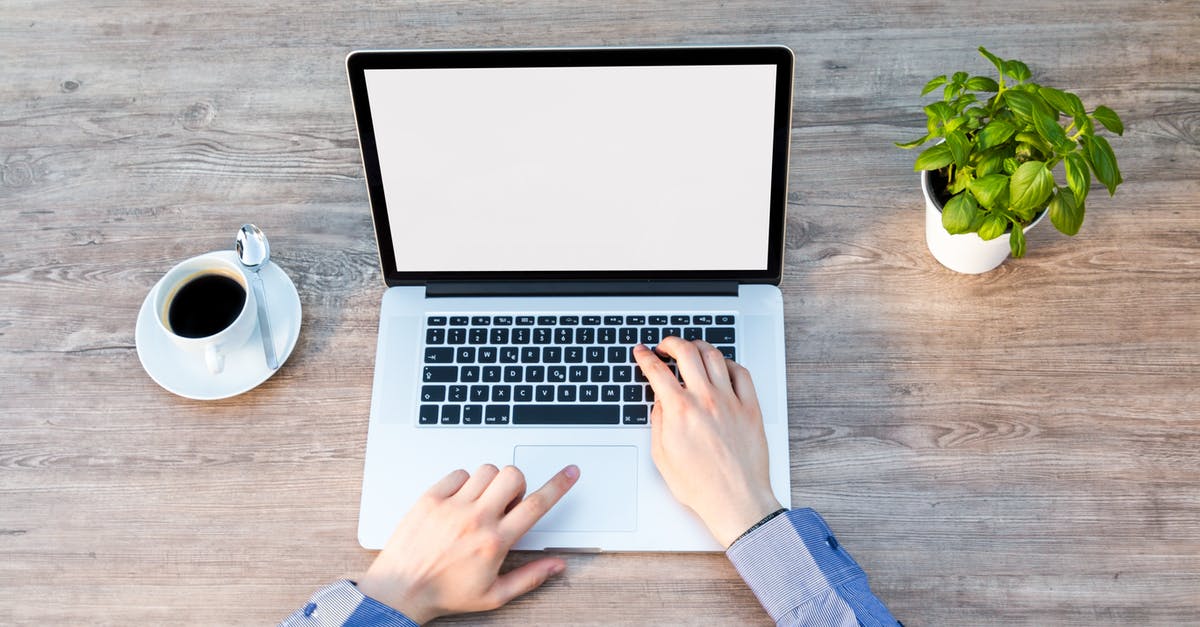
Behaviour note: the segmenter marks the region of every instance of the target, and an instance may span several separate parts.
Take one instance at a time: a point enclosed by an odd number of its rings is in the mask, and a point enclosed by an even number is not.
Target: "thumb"
[[[488,594],[497,607],[506,604],[517,597],[538,588],[551,576],[562,572],[566,568],[566,564],[561,558],[543,558],[526,564],[500,576],[493,585]]]

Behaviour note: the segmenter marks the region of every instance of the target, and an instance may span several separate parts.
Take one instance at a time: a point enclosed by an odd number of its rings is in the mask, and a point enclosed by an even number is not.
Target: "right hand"
[[[744,532],[764,517],[781,507],[770,487],[767,446],[760,408],[749,371],[732,360],[727,360],[719,350],[704,341],[689,342],[677,337],[667,337],[652,351],[639,343],[632,354],[654,390],[656,399],[651,414],[651,449],[653,460],[674,496],[698,515],[718,541],[727,548]],[[682,387],[667,365],[655,355],[655,351],[673,357],[684,382]]]

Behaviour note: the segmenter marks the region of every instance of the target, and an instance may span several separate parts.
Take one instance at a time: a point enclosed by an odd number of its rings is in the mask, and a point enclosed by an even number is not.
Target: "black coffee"
[[[168,308],[168,321],[171,330],[179,336],[190,338],[208,337],[222,331],[235,321],[242,310],[246,299],[245,288],[237,281],[221,274],[206,274],[191,280],[178,289]]]

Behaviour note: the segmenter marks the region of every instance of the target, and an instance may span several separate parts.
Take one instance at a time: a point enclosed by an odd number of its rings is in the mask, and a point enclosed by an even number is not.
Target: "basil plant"
[[[1023,229],[1047,209],[1053,226],[1066,235],[1076,235],[1082,223],[1092,174],[1113,194],[1122,179],[1112,147],[1104,137],[1096,134],[1097,124],[1117,135],[1123,135],[1123,123],[1114,111],[1102,105],[1089,112],[1075,94],[1030,82],[1031,70],[1021,61],[1000,59],[980,46],[979,52],[997,68],[999,81],[962,72],[935,77],[920,92],[924,96],[941,87],[942,99],[923,108],[927,116],[927,135],[912,142],[895,144],[909,150],[931,141],[937,142],[916,156],[914,171],[931,171],[931,182],[941,178],[944,189],[930,188],[943,199],[942,224],[950,234],[976,233],[986,241],[1011,231],[1010,246],[1013,257],[1022,257],[1026,249]],[[1066,186],[1059,185],[1053,173],[1061,163]]]

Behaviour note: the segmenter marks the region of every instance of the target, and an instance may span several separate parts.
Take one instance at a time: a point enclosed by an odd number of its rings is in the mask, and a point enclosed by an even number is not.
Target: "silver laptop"
[[[573,489],[515,548],[621,551],[720,551],[698,517],[674,499],[651,460],[648,415],[654,395],[629,355],[636,342],[653,346],[666,335],[705,339],[751,370],[761,400],[769,446],[772,488],[782,504],[790,502],[781,275],[793,68],[792,51],[779,46],[729,47],[406,51],[353,51],[347,66],[386,291],[383,296],[357,537],[364,548],[381,549],[401,517],[430,484],[455,468],[513,464],[525,472],[531,492],[568,463],[580,466],[581,477]]]

